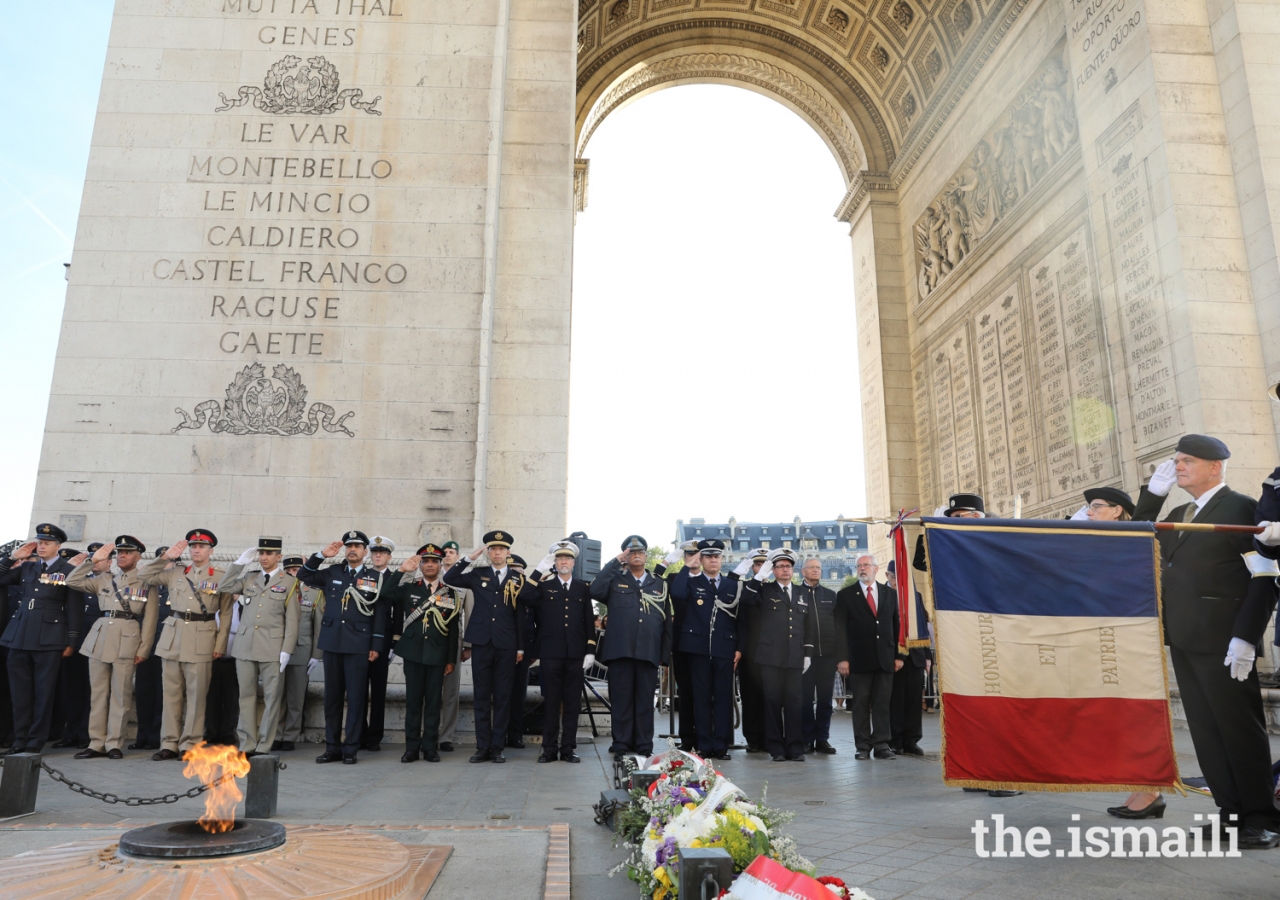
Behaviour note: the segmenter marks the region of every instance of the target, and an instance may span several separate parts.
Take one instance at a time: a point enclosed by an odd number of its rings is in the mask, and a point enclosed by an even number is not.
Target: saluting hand
[[[184,538],[177,541],[166,551],[163,558],[174,561],[178,560],[186,549],[188,545],[188,541]]]
[[[32,541],[23,544],[13,551],[10,558],[16,562],[23,561],[30,557],[36,549],[37,543]]]
[[[333,558],[339,553],[343,546],[342,540],[335,540],[320,551],[323,558]]]
[[[94,553],[92,558],[95,563],[103,562],[109,560],[111,555],[114,550],[114,543],[106,543]]]
[[[405,560],[399,568],[399,573],[407,574],[415,571],[421,565],[421,556],[415,555]]]
[[[88,553],[80,553],[70,559],[69,562],[72,566],[80,566],[88,557]],[[96,562],[97,559],[97,554],[95,552],[94,558]]]
[[[842,661],[837,663],[837,673],[844,676],[849,676],[849,665],[848,661]]]

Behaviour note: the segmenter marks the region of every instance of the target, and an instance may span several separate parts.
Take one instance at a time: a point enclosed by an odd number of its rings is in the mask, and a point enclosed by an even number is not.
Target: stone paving
[[[1118,824],[1103,811],[1123,795],[1045,792],[1000,800],[943,786],[936,758],[854,761],[849,716],[837,711],[833,724],[838,755],[776,765],[765,757],[737,752],[721,769],[754,797],[768,784],[768,803],[799,813],[789,830],[820,871],[859,885],[876,898],[1044,898],[1048,900],[1118,900],[1130,898],[1260,898],[1280,896],[1280,850],[1245,853],[1241,859],[979,859],[970,830],[975,820],[998,812],[1024,831],[1038,824],[1050,830],[1054,848],[1067,847],[1067,827]],[[280,821],[332,824],[450,826],[423,839],[463,848],[446,866],[451,897],[485,897],[484,885],[520,883],[519,896],[533,895],[537,864],[546,857],[545,831],[534,840],[525,832],[453,830],[467,825],[571,826],[572,895],[579,900],[634,900],[637,892],[625,878],[606,874],[622,858],[605,829],[594,824],[591,806],[610,783],[612,766],[603,742],[579,746],[582,764],[535,764],[539,747],[508,751],[507,765],[467,764],[468,748],[460,748],[438,764],[400,764],[398,745],[386,744],[381,753],[362,753],[357,767],[314,764],[315,746],[285,756],[290,767],[281,774]],[[152,821],[196,815],[202,803],[190,799],[171,806],[131,809],[90,801],[44,778],[36,815],[0,824],[0,854],[8,855]],[[76,762],[62,750],[50,755],[50,763],[97,789],[125,794],[154,794],[184,788],[180,763],[153,763],[140,753],[121,762]],[[1148,824],[1190,827],[1194,814],[1213,811],[1206,797],[1170,798],[1166,818]],[[1184,775],[1199,774],[1186,731],[1174,732]],[[937,715],[926,716],[925,750],[937,751],[940,741]]]

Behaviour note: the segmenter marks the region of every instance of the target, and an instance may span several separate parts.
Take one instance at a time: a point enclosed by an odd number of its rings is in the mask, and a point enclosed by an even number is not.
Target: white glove
[[[388,650],[388,662],[394,661],[395,657],[395,650]]]
[[[590,669],[595,663],[595,654],[588,654],[584,657],[583,664],[583,670],[586,671]]]
[[[943,506],[939,506],[934,510],[933,517],[945,517],[947,507]]]
[[[313,658],[308,661],[307,668],[308,676],[313,675],[317,668],[322,667],[322,660]]]
[[[1070,520],[1075,521],[1088,520],[1088,515],[1089,505],[1085,504],[1070,517]]]
[[[237,558],[236,563],[237,565],[244,566],[253,561],[256,557],[258,553],[258,549],[255,546],[247,549]]]
[[[683,551],[678,547],[671,551],[665,556],[663,561],[666,566],[670,566],[681,560],[683,557]]]
[[[536,572],[550,573],[554,568],[555,560],[553,553],[548,553],[538,564],[535,568]]]
[[[733,571],[737,575],[741,577],[748,575],[750,572],[753,562],[752,557],[747,557],[741,561]]]
[[[811,658],[807,656],[804,657],[802,673],[806,673],[809,668],[811,664]]]
[[[1260,543],[1266,546],[1280,546],[1280,522],[1274,522],[1264,521],[1257,524],[1266,528],[1261,534],[1255,535],[1255,539]]]
[[[282,674],[285,670],[291,657],[291,654],[286,652],[281,652],[279,657],[280,671]]]
[[[1253,645],[1242,639],[1233,637],[1230,642],[1228,652],[1223,664],[1230,667],[1230,676],[1239,681],[1246,681],[1253,668],[1256,657],[1256,649]]]
[[[754,578],[756,580],[762,582],[766,581],[772,573],[773,565],[771,561],[762,565],[759,571],[755,573]]]
[[[1177,481],[1175,463],[1172,458],[1162,463],[1156,468],[1147,485],[1148,491],[1157,496],[1167,496]]]

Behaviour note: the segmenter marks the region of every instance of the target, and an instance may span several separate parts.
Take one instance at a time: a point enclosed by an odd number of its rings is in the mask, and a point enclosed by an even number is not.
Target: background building
[[[868,551],[868,525],[839,516],[835,519],[806,522],[797,516],[790,522],[767,523],[741,522],[732,517],[725,523],[707,523],[705,519],[678,520],[676,524],[676,541],[718,539],[725,541],[731,569],[756,546],[770,549],[785,548],[795,550],[801,559],[816,557],[823,562],[823,584],[838,588],[846,577],[856,575],[855,566],[857,557]]]

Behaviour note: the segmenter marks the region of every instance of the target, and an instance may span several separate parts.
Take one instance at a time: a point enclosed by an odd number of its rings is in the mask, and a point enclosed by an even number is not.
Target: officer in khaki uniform
[[[303,720],[308,681],[312,672],[322,667],[321,656],[317,643],[324,606],[322,591],[299,583],[298,592],[299,619],[296,645],[290,650],[290,658],[283,675],[284,685],[280,714],[279,738],[271,745],[272,752],[295,750],[296,743],[302,739]],[[298,554],[283,558],[282,565],[287,574],[296,576],[305,563],[305,558]]]
[[[400,761],[407,763],[416,761],[420,753],[429,762],[440,762],[437,744],[444,678],[454,669],[458,646],[462,591],[441,583],[442,548],[430,543],[419,548],[416,555],[406,560],[399,570],[404,576],[392,591],[395,607],[392,630],[401,634],[397,647],[403,661],[407,702],[405,716],[406,749]],[[419,568],[422,580],[415,580],[414,571]]]
[[[228,568],[218,588],[225,594],[239,594],[239,622],[233,646],[239,689],[238,743],[247,756],[268,752],[275,739],[284,684],[283,675],[297,641],[299,617],[298,580],[281,566],[282,538],[275,536],[260,536],[257,547],[248,549]],[[260,720],[257,714],[257,695],[259,679],[262,685],[264,710]],[[258,565],[250,565],[255,555]]]
[[[461,676],[461,664],[470,658],[470,645],[464,641],[460,641],[455,654],[453,670],[445,675],[439,733],[439,751],[453,752],[460,705],[459,700]],[[470,590],[458,588],[457,592],[462,597],[462,610],[459,622],[459,633],[464,634],[472,613],[474,601]],[[456,541],[447,541],[441,547],[444,554],[442,567],[445,572],[456,563],[461,552]]]
[[[118,760],[123,758],[121,746],[125,721],[133,702],[135,666],[149,657],[158,619],[159,593],[157,586],[143,586],[138,564],[146,546],[134,536],[122,535],[115,538],[114,544],[101,546],[90,559],[80,563],[68,577],[68,587],[96,595],[102,615],[93,624],[79,652],[88,659],[91,685],[91,702],[89,722],[90,746],[77,754],[76,759],[107,758]],[[110,570],[113,549],[117,557],[118,577]]]
[[[234,597],[219,590],[224,571],[210,564],[210,558],[217,539],[209,529],[193,529],[162,556],[145,564],[140,578],[145,586],[165,586],[168,590],[172,612],[157,640],[155,654],[163,659],[163,703],[161,749],[151,757],[158,761],[177,759],[204,737],[205,705],[209,687],[213,660],[225,655],[231,622]],[[189,548],[191,552],[192,565],[165,568]]]

